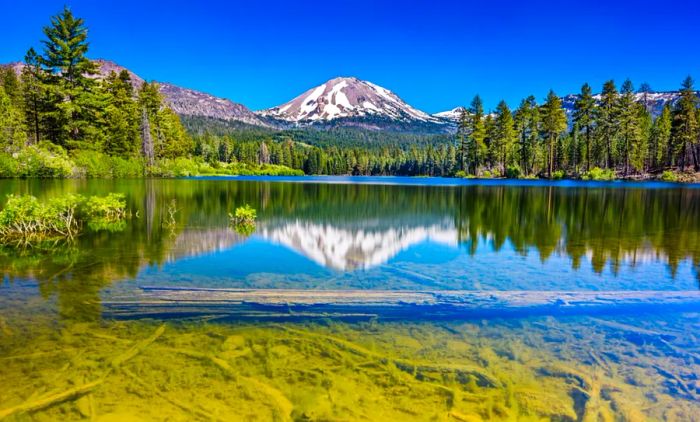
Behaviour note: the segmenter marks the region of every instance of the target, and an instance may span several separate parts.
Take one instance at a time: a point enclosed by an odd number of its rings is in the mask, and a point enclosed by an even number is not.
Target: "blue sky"
[[[613,77],[619,84],[628,76],[637,85],[645,80],[656,90],[676,89],[687,74],[700,80],[700,6],[691,1],[497,1],[344,1],[160,1],[32,1],[0,0],[2,13],[0,62],[19,61],[30,46],[40,46],[41,28],[66,4],[87,23],[91,45],[89,57],[115,60],[145,78],[169,82],[226,97],[255,109],[277,105],[335,76],[355,76],[389,88],[413,106],[432,113],[468,103],[477,92],[491,109],[503,98],[512,106],[531,93],[541,100],[550,88],[561,94],[576,92],[586,80],[598,91],[604,81]]]

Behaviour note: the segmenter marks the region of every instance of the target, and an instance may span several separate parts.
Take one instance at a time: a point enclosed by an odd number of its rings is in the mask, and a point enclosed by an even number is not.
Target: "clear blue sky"
[[[525,1],[412,1],[390,2],[360,0],[310,1],[179,1],[88,0],[34,1],[0,0],[3,13],[0,34],[0,62],[19,61],[30,46],[40,46],[41,28],[66,4],[87,22],[91,44],[89,57],[115,60],[145,78],[169,82],[226,97],[255,109],[277,105],[335,76],[355,76],[391,89],[410,104],[432,113],[467,103],[478,92],[491,109],[503,98],[512,106],[531,93],[541,100],[550,88],[561,94],[576,92],[586,80],[598,91],[605,80],[613,77],[618,83],[629,76],[636,85],[647,80],[655,90],[675,90],[688,73],[700,80],[700,5],[695,1]]]

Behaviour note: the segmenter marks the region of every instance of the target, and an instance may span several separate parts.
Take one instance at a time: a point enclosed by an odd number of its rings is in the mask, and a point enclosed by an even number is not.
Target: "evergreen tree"
[[[71,11],[66,7],[61,14],[52,17],[50,26],[44,28],[44,33],[47,39],[43,41],[45,53],[40,61],[44,70],[43,74],[48,89],[45,104],[48,137],[54,142],[68,148],[79,148],[96,149],[100,147],[101,134],[99,127],[101,120],[100,111],[104,106],[95,80],[89,76],[96,73],[95,66],[86,56],[88,49],[87,30],[82,19],[74,17]]]
[[[466,108],[461,108],[459,120],[457,130],[457,136],[459,151],[459,160],[460,170],[466,171],[466,165],[469,148],[469,114]]]
[[[651,168],[656,169],[660,167],[672,165],[673,153],[671,141],[672,119],[672,115],[670,105],[666,103],[659,117],[657,117],[653,124],[651,136],[649,155],[651,158]]]
[[[591,155],[591,149],[592,135],[595,123],[596,105],[595,100],[592,94],[592,90],[589,84],[585,83],[581,88],[581,92],[574,104],[573,121],[578,136],[578,131],[582,132],[584,138],[585,148],[586,171],[590,171]]]
[[[23,145],[26,139],[26,133],[24,127],[23,119],[20,110],[14,105],[11,97],[6,94],[4,87],[0,84],[0,146],[5,150],[16,150]]]
[[[560,140],[561,133],[566,130],[567,124],[567,120],[565,112],[562,106],[561,99],[551,89],[545,101],[541,108],[542,126],[542,132],[546,143],[547,155],[547,175],[551,179],[555,164],[555,148]]]
[[[650,100],[650,94],[654,92],[651,87],[647,82],[643,82],[637,91],[641,95],[640,102],[645,109],[651,114],[652,108],[652,103]]]
[[[22,71],[21,78],[23,89],[23,105],[25,112],[26,123],[30,136],[30,142],[37,143],[41,141],[41,127],[42,123],[41,116],[41,108],[42,100],[45,94],[45,89],[42,83],[42,71],[39,57],[33,48],[30,48],[25,56],[25,65]]]
[[[597,112],[596,120],[601,149],[604,151],[604,166],[611,169],[614,166],[613,147],[616,143],[618,128],[619,109],[618,106],[618,92],[613,80],[609,80],[604,84],[599,107],[597,108]]]
[[[639,104],[635,103],[634,89],[631,81],[628,78],[623,84],[621,90],[618,107],[619,140],[618,149],[619,155],[623,160],[623,171],[625,176],[629,174],[632,165],[637,171],[642,170],[646,152],[642,140],[642,135],[639,123]]]
[[[469,110],[468,135],[468,151],[467,153],[469,166],[472,169],[471,174],[477,174],[481,162],[486,152],[486,147],[485,143],[486,133],[483,105],[481,98],[477,94],[471,102]]]
[[[139,148],[139,118],[138,105],[134,98],[134,92],[128,72],[124,70],[117,75],[114,71],[109,74],[103,83],[105,92],[109,95],[108,105],[105,109],[106,121],[106,137],[103,151],[111,155],[128,156],[135,156]]]
[[[677,165],[683,172],[689,165],[693,165],[696,171],[700,169],[700,164],[698,160],[698,155],[697,146],[700,129],[698,121],[698,100],[693,85],[695,81],[689,76],[683,81],[680,93],[680,98],[677,103],[674,111],[673,120],[672,142],[674,155],[677,157]]]
[[[532,173],[539,134],[539,109],[534,96],[530,96],[523,100],[516,111],[514,119],[518,140],[518,162],[524,174],[528,175]]]
[[[512,158],[512,152],[516,137],[513,117],[508,105],[502,100],[497,107],[492,143],[492,147],[496,158],[496,163],[499,163],[501,167],[501,174],[505,175],[509,162]]]

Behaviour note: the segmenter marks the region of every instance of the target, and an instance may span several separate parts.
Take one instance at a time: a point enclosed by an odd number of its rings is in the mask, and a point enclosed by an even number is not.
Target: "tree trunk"
[[[150,129],[150,125],[147,113],[145,108],[143,108],[142,113],[141,125],[142,147],[142,153],[148,165],[152,166],[154,162],[154,151],[153,142]]]

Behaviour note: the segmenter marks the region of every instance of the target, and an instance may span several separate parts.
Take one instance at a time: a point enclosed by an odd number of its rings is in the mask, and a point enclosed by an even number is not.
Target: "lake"
[[[700,187],[660,183],[501,181],[385,177],[251,177],[203,178],[168,180],[0,180],[0,195],[29,192],[41,199],[68,193],[95,195],[124,192],[132,216],[120,225],[87,228],[73,241],[0,248],[3,282],[0,286],[0,416],[15,420],[445,420],[700,420]],[[258,211],[254,227],[232,226],[228,214],[246,203]]]

